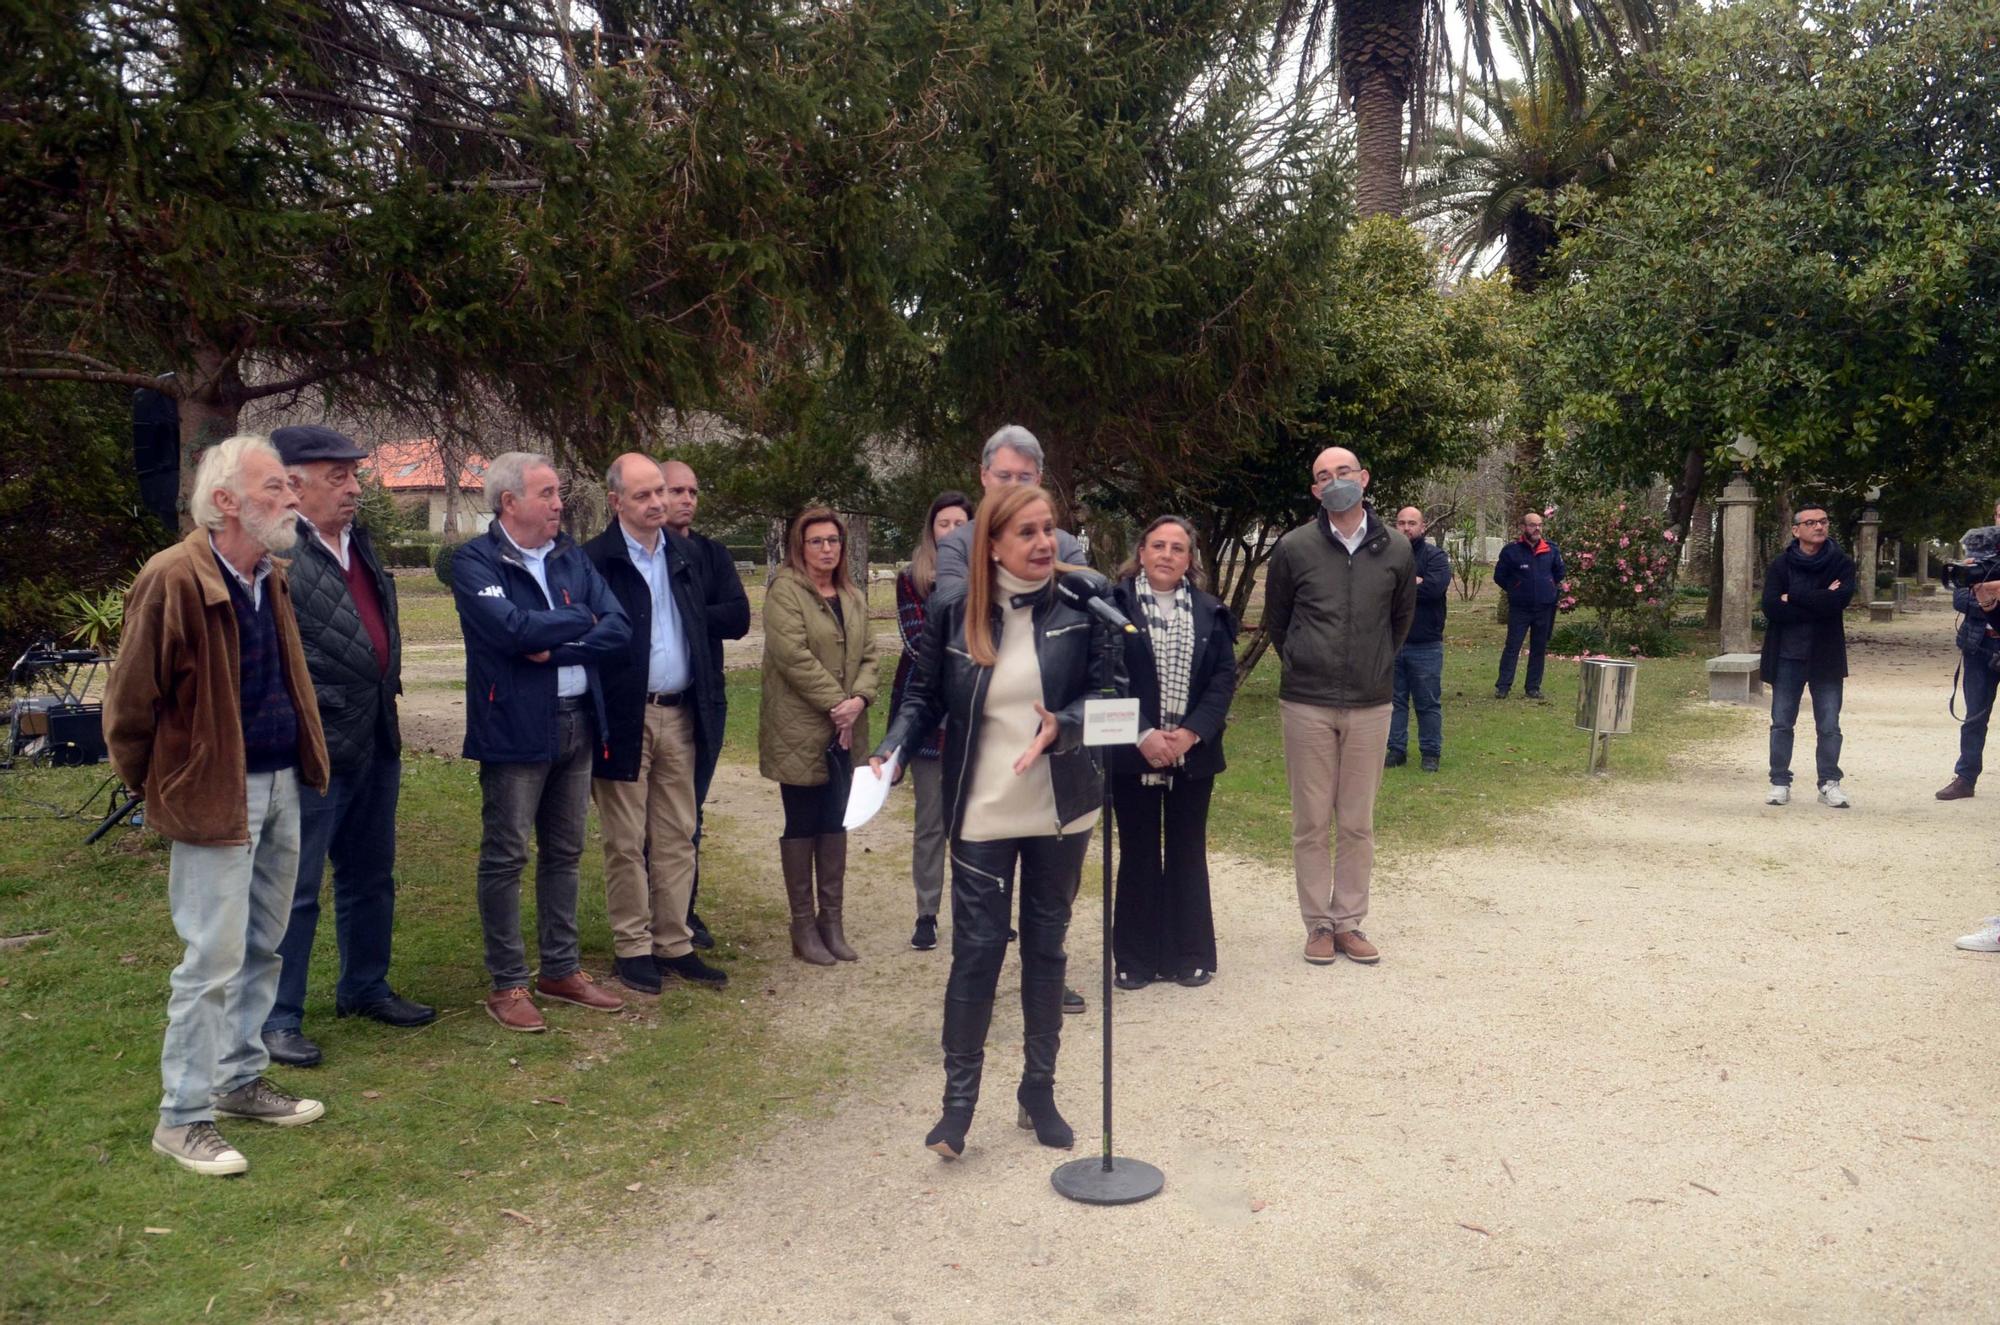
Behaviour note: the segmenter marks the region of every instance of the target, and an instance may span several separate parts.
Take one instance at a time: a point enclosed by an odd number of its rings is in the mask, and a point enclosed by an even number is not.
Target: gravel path
[[[1307,967],[1288,873],[1254,861],[1214,862],[1223,974],[1199,992],[1169,986],[1118,995],[1119,1151],[1159,1163],[1169,1182],[1162,1197],[1130,1209],[1084,1209],[1052,1193],[1048,1174],[1061,1158],[1012,1125],[1020,1014],[1004,999],[991,1037],[986,1095],[964,1161],[947,1165],[919,1147],[938,1103],[935,1025],[946,959],[900,948],[909,908],[896,822],[859,834],[873,871],[849,930],[870,936],[859,967],[783,975],[788,1032],[865,1031],[878,1061],[826,1115],[794,1123],[710,1184],[662,1196],[589,1248],[512,1236],[486,1263],[395,1308],[398,1319],[453,1322],[691,1320],[947,1322],[969,1320],[1319,1321],[1347,1311],[1385,1319],[1964,1320],[2000,1318],[1995,1202],[1995,958],[1955,952],[1950,940],[2000,904],[1987,802],[1934,803],[1956,747],[1944,706],[1951,618],[1934,609],[1887,627],[1859,626],[1845,722],[1851,810],[1762,806],[1764,725],[1752,714],[1733,737],[1690,753],[1671,784],[1607,785],[1493,833],[1490,846],[1415,857],[1383,843],[1369,931],[1386,953],[1380,967]],[[1071,944],[1093,1011],[1068,1023],[1059,1096],[1088,1155],[1098,1146],[1097,909],[1082,905]],[[738,770],[719,793],[743,813],[768,794]]]

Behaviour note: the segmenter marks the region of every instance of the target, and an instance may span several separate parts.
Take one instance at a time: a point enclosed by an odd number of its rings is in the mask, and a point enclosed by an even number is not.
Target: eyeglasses
[[[818,549],[836,548],[842,545],[844,541],[843,536],[828,536],[810,537],[804,540],[806,547]]]
[[[1794,521],[1795,527],[1823,527],[1829,524],[1828,518],[1823,517],[1803,518]]]
[[[1314,478],[1316,482],[1326,482],[1350,478],[1362,472],[1361,468],[1350,466],[1341,466],[1330,472],[1323,471],[1315,473]]]

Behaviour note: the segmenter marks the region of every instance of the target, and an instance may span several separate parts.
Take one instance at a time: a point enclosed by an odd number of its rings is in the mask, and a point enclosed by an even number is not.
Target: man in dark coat
[[[1960,754],[1951,780],[1934,795],[1944,801],[1972,798],[1983,767],[1983,751],[1988,733],[1991,707],[2000,687],[2000,673],[1993,664],[2000,658],[2000,582],[1986,582],[1975,585],[1961,585],[1953,589],[1953,608],[1962,615],[1955,639],[1961,652],[1960,677],[1962,681],[1965,713],[1961,721]],[[1967,531],[1961,543],[1967,561],[1981,561],[2000,557],[2000,526]],[[2000,504],[1996,504],[1996,519],[2000,519]]]
[[[682,542],[666,531],[666,481],[658,464],[642,454],[618,456],[606,474],[613,521],[584,549],[632,624],[632,636],[622,652],[599,667],[608,724],[593,761],[593,785],[604,848],[607,907],[619,980],[639,993],[660,994],[668,974],[714,989],[726,985],[727,976],[694,953],[687,917],[696,861],[696,771],[702,751],[719,745],[722,729],[706,663],[708,641],[700,588]]]
[[[454,595],[466,646],[466,758],[479,761],[483,828],[476,891],[492,992],[484,1003],[490,1015],[507,1030],[538,1034],[547,1028],[528,987],[547,998],[603,1012],[620,1010],[624,1000],[599,987],[581,967],[576,913],[594,754],[607,730],[599,666],[622,657],[631,634],[630,621],[584,552],[560,528],[560,481],[552,463],[544,456],[512,451],[491,459],[483,479],[495,517],[485,534],[461,544],[451,563]],[[539,975],[531,977],[520,926],[520,894],[532,833],[535,837]]]
[[[334,993],[337,1016],[359,1015],[396,1027],[418,1027],[436,1019],[436,1009],[399,996],[388,983],[395,898],[394,863],[401,768],[397,697],[401,690],[399,618],[395,584],[379,563],[366,527],[356,522],[360,493],[355,464],[368,456],[353,440],[327,426],[280,427],[271,435],[299,501],[299,537],[290,554],[290,586],[303,648],[321,714],[333,777],[325,794],[301,788],[299,869],[288,927],[278,951],[282,964],[276,1000],[261,1032],[272,1060],[300,1067],[321,1062],[321,1048],[303,1033],[304,1004],[327,864],[331,861],[339,971]]]
[[[698,508],[700,489],[696,474],[686,463],[670,460],[660,466],[666,483],[666,530],[677,538],[689,561],[702,594],[707,636],[705,649],[697,651],[694,664],[704,671],[702,723],[716,734],[699,747],[695,787],[697,823],[695,878],[689,894],[688,923],[695,948],[711,949],[714,939],[694,908],[699,894],[702,809],[719,759],[722,732],[726,724],[727,698],[724,665],[724,642],[743,638],[750,631],[751,611],[747,595],[728,548],[717,540],[694,532],[691,525]]]
[[[1508,628],[1494,693],[1497,700],[1506,698],[1512,686],[1523,637],[1528,640],[1529,654],[1525,694],[1529,700],[1540,700],[1547,645],[1567,571],[1558,547],[1544,537],[1544,516],[1531,510],[1523,517],[1519,537],[1502,550],[1492,571],[1493,584],[1508,596]]]
[[[1803,692],[1810,688],[1816,734],[1816,771],[1821,805],[1845,809],[1851,804],[1841,787],[1839,717],[1847,666],[1843,614],[1856,589],[1854,561],[1831,539],[1827,511],[1822,505],[1807,502],[1796,509],[1792,541],[1767,569],[1761,605],[1768,624],[1762,646],[1760,674],[1773,691],[1770,736],[1770,788],[1765,803],[1779,806],[1789,803],[1794,730]]]
[[[1416,573],[1416,609],[1410,631],[1396,657],[1391,719],[1385,765],[1392,768],[1406,764],[1409,708],[1416,709],[1422,771],[1438,772],[1442,739],[1441,694],[1443,659],[1443,635],[1452,565],[1445,551],[1425,540],[1426,524],[1421,509],[1410,505],[1397,512],[1396,527],[1410,542]]]

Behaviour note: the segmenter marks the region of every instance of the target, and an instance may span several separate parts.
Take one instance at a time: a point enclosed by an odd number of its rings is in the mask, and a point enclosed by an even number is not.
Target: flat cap
[[[277,428],[269,436],[285,465],[297,465],[320,461],[354,461],[368,458],[369,453],[344,434],[326,425],[298,425]]]

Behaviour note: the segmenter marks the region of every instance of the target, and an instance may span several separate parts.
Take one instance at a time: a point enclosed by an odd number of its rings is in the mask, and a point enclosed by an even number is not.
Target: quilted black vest
[[[401,748],[395,696],[401,694],[399,617],[394,580],[382,570],[366,530],[357,525],[352,530],[349,551],[375,580],[387,628],[390,654],[386,674],[380,669],[372,641],[353,602],[339,563],[315,534],[304,529],[292,553],[288,573],[303,649],[317,697],[331,767],[336,773],[352,771],[379,754],[394,754]]]

